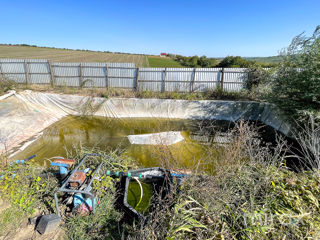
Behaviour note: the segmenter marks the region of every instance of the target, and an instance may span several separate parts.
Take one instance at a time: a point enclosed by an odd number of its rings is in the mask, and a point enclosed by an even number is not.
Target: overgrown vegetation
[[[292,114],[296,117],[308,114],[313,114],[318,115],[318,111],[320,110],[320,35],[320,26],[318,26],[311,37],[306,37],[305,35],[301,34],[294,38],[290,46],[282,52],[282,61],[276,69],[276,73],[273,77],[271,83],[271,90],[268,96],[270,101],[274,103],[290,114]]]
[[[260,67],[264,67],[266,68],[270,67],[274,67],[278,64],[275,63],[269,62],[264,62],[251,60],[238,56],[228,56],[220,60],[220,59],[213,58],[209,58],[205,56],[197,57],[199,56],[192,56],[188,57],[180,55],[168,54],[168,56],[177,62],[186,67],[190,67],[215,68],[239,68]]]
[[[320,225],[319,210],[319,183],[318,174],[313,172],[306,172],[298,174],[288,170],[284,167],[280,167],[258,163],[254,164],[250,163],[240,166],[235,166],[227,172],[221,172],[213,177],[190,180],[185,184],[181,195],[179,195],[170,225],[168,239],[282,239],[286,237],[290,239],[304,239],[309,238],[318,239],[320,234],[319,229]]]
[[[52,197],[52,193],[57,185],[58,183],[55,177],[45,170],[36,167],[32,164],[27,163],[25,164],[18,164],[14,162],[8,165],[2,165],[0,168],[0,191],[2,200],[7,203],[6,209],[2,212],[0,212],[0,219],[2,219],[2,223],[0,229],[0,236],[15,230],[15,228],[19,227],[26,217],[30,217],[40,213],[50,213],[54,207],[54,203]]]
[[[53,213],[55,208],[53,194],[59,185],[58,180],[56,175],[52,174],[53,169],[37,166],[32,162],[27,162],[23,164],[18,164],[14,162],[10,164],[0,166],[0,219],[2,223],[0,227],[0,237],[4,235],[10,236],[28,217],[33,217],[39,215]],[[66,234],[70,239],[84,239],[87,234],[96,240],[94,232],[99,236],[106,233],[112,229],[113,233],[117,232],[117,222],[119,222],[122,214],[114,209],[115,193],[114,185],[116,181],[108,177],[104,177],[101,182],[95,183],[94,188],[100,201],[100,207],[96,215],[83,216],[71,215],[67,220],[65,224]],[[79,146],[73,151],[67,153],[68,157],[78,160],[86,153],[100,153],[102,157],[98,159],[93,158],[88,160],[88,166],[95,168],[102,160],[108,169],[112,169],[120,171],[125,171],[136,168],[133,160],[128,157],[120,157],[117,151],[108,153],[102,152],[97,149],[89,149]],[[1,209],[2,201],[7,203],[3,209]]]
[[[105,176],[101,181],[95,182],[94,187],[100,202],[95,215],[80,215],[68,214],[63,226],[67,239],[210,239],[304,239],[311,238],[316,239],[320,237],[320,216],[319,212],[320,186],[319,173],[316,164],[308,164],[313,167],[295,172],[286,167],[286,156],[284,152],[289,151],[286,142],[279,138],[277,146],[261,145],[258,136],[257,131],[253,126],[240,122],[234,129],[230,130],[229,135],[233,136],[230,143],[222,147],[219,155],[210,154],[211,158],[205,161],[213,161],[217,163],[213,171],[205,172],[197,172],[197,165],[193,170],[193,175],[182,183],[179,193],[174,192],[165,199],[159,201],[159,206],[150,216],[147,222],[135,222],[131,225],[126,224],[122,221],[123,213],[118,209],[114,207],[116,192],[114,185],[117,181]],[[1,197],[10,201],[13,206],[0,214],[0,218],[3,219],[2,233],[13,230],[12,219],[22,219],[35,211],[52,212],[54,206],[52,194],[57,184],[52,178],[48,179],[43,177],[43,169],[35,169],[33,164],[21,165],[13,164],[2,169],[6,176],[0,181]],[[125,157],[121,157],[121,152],[102,153],[95,149],[80,148],[68,153],[68,157],[80,158],[84,153],[98,152],[103,155],[101,160],[105,162],[107,168],[123,171],[137,167],[132,159]],[[309,132],[301,132],[301,139],[307,142],[309,138],[313,139]],[[100,160],[94,159],[88,162],[90,166],[96,166]],[[320,127],[315,127],[311,132],[316,131],[318,136]],[[12,179],[13,173],[18,175]]]
[[[297,172],[288,169],[285,164],[286,156],[280,153],[288,151],[286,143],[279,139],[277,146],[273,151],[268,147],[261,147],[257,141],[255,130],[245,124],[239,124],[234,131],[236,132],[238,137],[233,138],[223,152],[219,166],[213,175],[195,175],[185,181],[179,194],[173,201],[174,207],[163,208],[152,216],[149,223],[131,235],[129,239],[318,239],[320,235],[320,226],[319,203],[320,185],[318,169],[313,167],[317,166],[312,164],[312,168]]]

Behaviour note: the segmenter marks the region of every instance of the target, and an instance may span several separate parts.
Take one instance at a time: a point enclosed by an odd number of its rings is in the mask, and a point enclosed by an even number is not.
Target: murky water
[[[210,136],[203,136],[200,130],[202,125],[199,121],[163,119],[115,119],[99,117],[82,117],[68,116],[48,128],[44,131],[42,136],[23,151],[15,155],[13,159],[23,159],[33,154],[37,154],[35,161],[42,164],[48,159],[57,156],[66,157],[66,150],[71,151],[76,147],[80,145],[88,147],[95,147],[107,151],[118,149],[123,149],[123,155],[134,158],[141,167],[166,166],[169,162],[171,166],[179,168],[192,168],[198,164],[200,159],[205,157],[211,140]],[[180,131],[184,138],[181,142],[169,146],[149,145],[131,145],[127,137],[128,135],[139,134],[163,132],[166,131]],[[208,164],[206,168],[211,167]]]

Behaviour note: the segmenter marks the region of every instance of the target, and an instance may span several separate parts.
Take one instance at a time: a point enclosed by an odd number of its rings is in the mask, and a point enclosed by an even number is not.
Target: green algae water
[[[67,157],[67,151],[70,152],[81,145],[89,148],[94,147],[106,152],[118,149],[122,149],[125,156],[133,158],[140,167],[155,167],[160,166],[164,167],[169,166],[176,168],[185,168],[192,169],[198,164],[201,159],[205,159],[208,153],[208,147],[211,147],[210,139],[198,141],[199,138],[204,137],[199,132],[200,126],[199,121],[171,119],[149,119],[131,118],[121,119],[117,118],[89,117],[67,116],[44,130],[40,138],[35,141],[24,150],[16,154],[12,159],[23,159],[31,155],[36,154],[37,156],[35,160],[38,164],[46,165],[51,157]],[[131,135],[164,132],[166,131],[180,131],[185,140],[168,146],[158,145],[141,145],[131,144],[126,136]],[[203,168],[212,168],[210,164]]]
[[[138,211],[139,212],[143,214],[147,212],[149,209],[152,199],[153,193],[153,189],[152,184],[148,184],[143,182],[143,181],[140,182],[142,187],[143,192],[141,197],[141,190],[139,184],[135,181],[131,180],[128,189],[128,195],[127,200],[128,204]]]

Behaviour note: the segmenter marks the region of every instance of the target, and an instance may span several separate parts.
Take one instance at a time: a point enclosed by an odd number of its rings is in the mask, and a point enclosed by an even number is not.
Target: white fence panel
[[[226,91],[242,91],[245,80],[249,77],[245,68],[147,68],[136,68],[134,63],[52,63],[44,59],[0,59],[0,76],[13,80],[19,83],[36,84],[51,84],[57,86],[86,87],[98,87],[125,88],[145,91],[145,90],[166,92],[202,92],[216,89],[221,86]]]
[[[224,71],[224,83],[223,89],[226,91],[230,91],[239,92],[243,88],[243,84],[245,80],[248,76],[247,77],[248,73],[247,73],[245,68],[225,68]]]
[[[139,85],[139,90],[143,91],[147,90],[154,91],[160,91],[162,90],[163,80],[165,76],[165,68],[140,68],[139,76],[139,80],[138,87]]]

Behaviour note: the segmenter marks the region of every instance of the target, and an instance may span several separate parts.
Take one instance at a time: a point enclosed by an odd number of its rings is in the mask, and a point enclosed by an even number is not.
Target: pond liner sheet
[[[12,92],[0,101],[0,154],[6,152],[17,152],[35,136],[43,131],[44,129],[68,115],[90,115],[114,118],[156,118],[179,119],[210,120],[223,120],[235,122],[241,119],[251,121],[258,121],[270,126],[287,136],[292,138],[292,125],[277,108],[270,104],[248,101],[198,100],[200,101],[188,100],[154,99],[120,98],[113,98],[109,99],[103,98],[84,96],[36,92],[27,90],[19,93]]]

